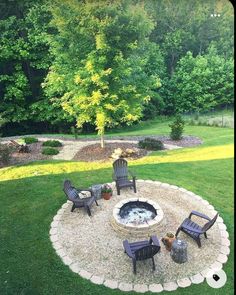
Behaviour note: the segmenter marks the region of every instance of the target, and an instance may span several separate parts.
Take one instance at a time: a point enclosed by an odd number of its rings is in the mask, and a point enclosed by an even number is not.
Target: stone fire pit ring
[[[138,198],[128,198],[117,203],[114,208],[113,211],[111,222],[111,224],[114,230],[118,233],[124,234],[130,236],[141,237],[145,237],[148,235],[154,235],[158,226],[162,220],[164,216],[163,210],[161,208],[158,203],[148,199],[140,197],[136,197]],[[154,209],[156,213],[156,215],[153,219],[149,220],[144,223],[140,224],[135,224],[130,222],[126,224],[122,222],[120,214],[121,210],[125,204],[133,203],[134,202],[139,202],[143,204],[146,204]]]

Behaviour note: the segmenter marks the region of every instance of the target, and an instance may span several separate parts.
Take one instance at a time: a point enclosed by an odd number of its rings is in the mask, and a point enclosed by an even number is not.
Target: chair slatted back
[[[64,182],[64,186],[63,190],[67,196],[69,200],[80,199],[77,191],[71,184],[72,183],[68,180],[65,180]]]
[[[128,177],[128,173],[127,168],[128,164],[126,160],[121,158],[119,159],[118,159],[113,162],[113,166],[114,172],[118,180],[119,179],[127,179]]]
[[[218,216],[218,212],[213,218],[213,219],[209,221],[203,226],[202,230],[205,232],[211,228],[214,224]]]
[[[135,251],[135,256],[136,260],[144,260],[150,258],[151,258],[160,251],[160,246],[154,245],[148,245],[146,246],[145,246]]]

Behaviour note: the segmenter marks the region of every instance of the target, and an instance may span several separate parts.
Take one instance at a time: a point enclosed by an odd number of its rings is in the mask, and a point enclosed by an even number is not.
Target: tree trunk
[[[102,132],[101,135],[101,148],[104,148],[105,146],[104,136],[104,132]]]

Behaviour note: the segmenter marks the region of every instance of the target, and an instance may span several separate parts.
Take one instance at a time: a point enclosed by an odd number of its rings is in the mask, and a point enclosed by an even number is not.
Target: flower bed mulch
[[[103,148],[102,149],[100,143],[92,144],[84,147],[78,151],[73,160],[86,161],[84,162],[99,161],[105,161],[111,159],[112,159],[111,156],[115,149],[120,148],[123,150],[128,149],[134,149],[138,152],[133,156],[129,158],[133,159],[137,159],[143,157],[147,154],[147,151],[143,149],[138,148],[138,145],[134,143],[120,142],[117,142],[113,143],[105,143],[105,147]]]

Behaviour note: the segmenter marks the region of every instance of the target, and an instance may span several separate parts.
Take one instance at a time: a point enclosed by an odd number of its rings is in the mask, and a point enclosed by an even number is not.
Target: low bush
[[[43,146],[54,147],[61,147],[62,145],[63,144],[59,141],[57,140],[47,140],[49,141],[45,141],[43,144]]]
[[[44,148],[42,151],[42,154],[47,155],[55,155],[59,153],[60,152],[56,149],[50,147],[46,147],[48,148]]]
[[[143,140],[139,141],[138,145],[140,146],[138,147],[148,150],[163,150],[164,148],[164,147],[163,143],[159,140],[158,140],[151,138],[146,138]]]
[[[13,148],[8,146],[4,144],[0,144],[0,165],[1,163],[4,164],[8,164],[10,160],[11,156],[12,151],[13,153]]]
[[[172,140],[180,140],[182,137],[185,122],[184,121],[180,115],[177,115],[174,120],[171,124],[169,124],[170,129],[171,127],[171,131],[170,136]]]
[[[24,137],[23,139],[25,143],[26,144],[30,144],[38,142],[38,139],[34,137]]]

